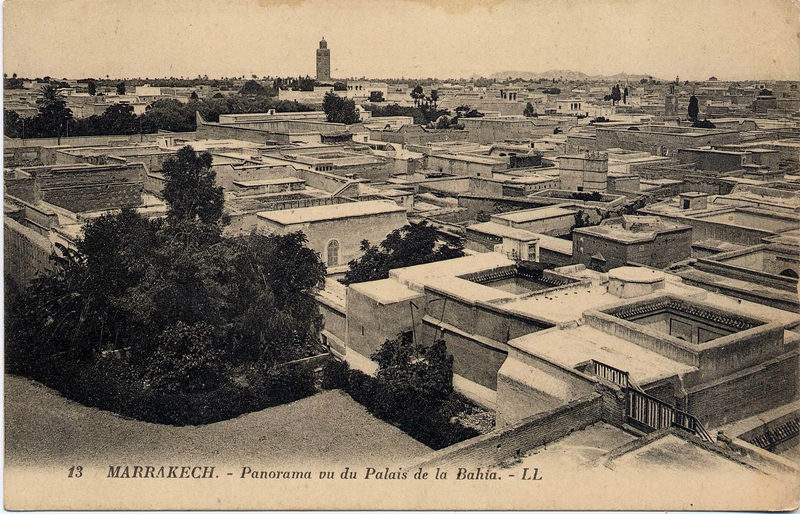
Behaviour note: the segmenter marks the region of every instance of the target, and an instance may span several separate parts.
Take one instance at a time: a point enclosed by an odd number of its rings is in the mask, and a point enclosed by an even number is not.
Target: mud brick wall
[[[522,455],[535,448],[564,437],[573,431],[582,429],[601,420],[601,414],[603,399],[599,394],[593,393],[584,399],[529,417],[507,427],[457,444],[429,455],[423,460],[404,467],[408,469],[441,467],[447,469],[458,467],[489,467]]]
[[[52,246],[47,238],[13,220],[8,217],[4,217],[4,259],[5,273],[20,286],[26,286],[35,275],[49,269],[52,265],[49,259],[52,252]]]
[[[42,200],[74,212],[83,212],[115,208],[132,207],[140,205],[142,200],[142,185],[130,182],[119,182],[115,183],[83,185],[83,186],[57,188],[42,190]]]
[[[688,391],[688,411],[700,419],[706,427],[715,427],[754,415],[790,402],[798,397],[798,381],[800,377],[800,353],[796,350],[780,357],[716,381],[693,388]]]
[[[37,201],[35,178],[29,177],[31,178],[8,178],[4,180],[5,188],[5,194],[17,198],[26,202],[33,203]]]

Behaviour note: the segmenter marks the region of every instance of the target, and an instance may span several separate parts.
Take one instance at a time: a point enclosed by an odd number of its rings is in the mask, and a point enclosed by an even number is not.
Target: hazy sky
[[[314,75],[316,50],[321,35],[330,43],[333,77],[464,77],[510,70],[535,71],[566,68],[591,74],[638,73],[664,78],[706,79],[713,74],[721,79],[800,79],[800,3],[796,0],[505,0],[326,0],[6,0],[3,5],[4,72],[31,77],[162,77],[167,76]]]

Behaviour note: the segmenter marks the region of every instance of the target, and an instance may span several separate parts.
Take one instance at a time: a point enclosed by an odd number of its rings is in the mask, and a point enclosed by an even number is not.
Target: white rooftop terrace
[[[413,299],[419,297],[421,293],[412,290],[392,278],[385,279],[368,282],[357,283],[349,286],[350,288],[363,294],[383,305]]]
[[[291,225],[354,217],[369,216],[401,212],[405,212],[404,208],[391,201],[385,200],[375,200],[373,201],[357,202],[274,211],[259,212],[257,216],[262,219],[285,225]]]
[[[568,209],[556,206],[546,207],[515,211],[494,215],[492,217],[517,223],[521,223],[546,219],[550,218],[575,215],[576,210],[572,209]]]
[[[579,286],[542,293],[522,298],[503,304],[503,308],[510,311],[534,316],[548,320],[556,324],[561,324],[579,320],[586,311],[600,308],[622,301],[619,297],[607,292],[605,285],[593,283],[589,286]],[[703,289],[682,284],[681,278],[666,274],[664,293],[687,298],[695,298],[702,299],[708,293]],[[595,278],[596,272],[569,274],[575,278]]]
[[[695,367],[675,361],[635,344],[595,329],[587,325],[564,329],[554,328],[526,335],[509,341],[509,345],[527,353],[564,366],[570,369],[581,363],[592,359],[630,373],[631,379],[638,384],[647,384],[663,378],[694,371]]]
[[[467,230],[495,236],[504,237],[521,241],[531,241],[536,240],[539,238],[538,234],[525,230],[511,227],[489,221],[468,226]]]
[[[419,289],[426,285],[438,283],[442,280],[451,281],[458,276],[504,266],[513,265],[514,261],[499,253],[490,252],[468,255],[464,257],[392,270],[390,270],[390,277],[412,288]],[[462,279],[458,279],[464,282],[500,293],[501,291],[467,281]]]

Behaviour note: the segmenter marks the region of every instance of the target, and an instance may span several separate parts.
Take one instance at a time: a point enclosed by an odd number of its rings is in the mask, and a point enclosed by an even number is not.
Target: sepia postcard
[[[9,510],[595,510],[788,511],[800,507],[800,5],[796,0],[6,0],[3,6],[4,507]]]

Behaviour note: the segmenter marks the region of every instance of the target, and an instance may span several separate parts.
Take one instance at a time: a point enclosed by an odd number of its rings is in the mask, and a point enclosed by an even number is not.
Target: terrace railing
[[[673,427],[687,431],[708,442],[713,442],[712,437],[696,417],[654,397],[644,392],[630,377],[629,373],[604,363],[592,359],[585,370],[589,371],[599,378],[616,385],[626,392],[627,403],[626,410],[628,421],[639,428],[650,431]]]
[[[679,428],[695,435],[705,441],[713,443],[713,439],[698,419],[694,416],[678,409],[669,404],[640,391],[629,388],[627,396],[627,414],[628,420],[641,427],[651,431],[671,427]]]

